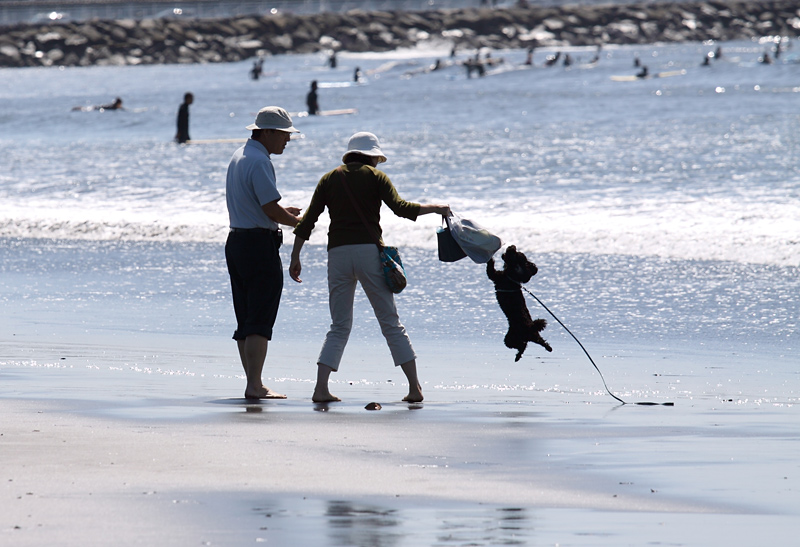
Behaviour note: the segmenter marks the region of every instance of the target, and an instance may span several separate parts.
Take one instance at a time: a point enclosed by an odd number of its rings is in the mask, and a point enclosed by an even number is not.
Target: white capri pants
[[[389,347],[395,366],[414,360],[416,356],[404,326],[400,322],[394,300],[394,296],[387,286],[380,261],[378,249],[375,244],[358,244],[334,247],[328,251],[328,270],[329,304],[332,323],[325,339],[317,362],[337,371],[352,328],[354,299],[357,282],[360,283],[371,305]]]

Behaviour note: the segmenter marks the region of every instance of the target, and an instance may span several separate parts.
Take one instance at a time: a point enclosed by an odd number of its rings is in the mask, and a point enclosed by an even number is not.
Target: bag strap
[[[380,243],[380,239],[374,229],[369,225],[363,212],[354,197],[351,190],[348,185],[346,179],[342,166],[339,166],[336,170],[339,174],[344,188],[352,204],[370,235],[375,241],[375,243],[379,250],[384,249]]]
[[[452,231],[452,227],[450,221],[451,215],[442,215],[442,224],[447,226],[448,230]]]

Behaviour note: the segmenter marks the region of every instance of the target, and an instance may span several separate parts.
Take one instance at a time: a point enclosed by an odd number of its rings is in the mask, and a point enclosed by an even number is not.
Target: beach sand
[[[287,401],[248,402],[237,397],[244,383],[235,370],[231,342],[186,335],[140,335],[115,332],[102,339],[74,337],[72,343],[48,343],[21,335],[2,343],[2,355],[25,354],[16,364],[3,359],[0,440],[3,480],[0,543],[7,545],[245,545],[262,542],[274,545],[711,545],[759,545],[768,536],[788,539],[800,532],[796,413],[792,404],[758,404],[746,397],[685,397],[676,389],[671,394],[675,407],[619,405],[605,394],[518,387],[501,391],[479,384],[454,389],[442,377],[423,386],[428,399],[422,404],[401,404],[404,387],[397,372],[356,362],[331,386],[344,402],[320,406],[311,403],[313,348],[297,352],[293,344],[273,343],[265,372],[268,385],[290,395]],[[425,344],[418,348],[423,375],[435,376],[436,361],[446,359],[441,348]],[[204,371],[204,363],[227,363],[218,374],[181,374],[187,361]],[[729,359],[713,352],[692,353],[707,366],[722,365]],[[360,356],[374,353],[374,346],[357,342],[347,352]],[[470,351],[475,367],[490,349]],[[371,400],[384,405],[380,412],[363,409]],[[640,363],[649,359],[643,347],[635,357]],[[290,364],[300,359],[306,362],[303,373]],[[650,360],[661,353],[650,347]]]

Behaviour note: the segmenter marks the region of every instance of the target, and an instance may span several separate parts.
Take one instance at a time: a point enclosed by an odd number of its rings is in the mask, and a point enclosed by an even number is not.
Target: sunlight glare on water
[[[268,58],[264,69],[275,74],[254,83],[247,78],[248,63],[193,66],[155,66],[4,70],[0,95],[11,107],[2,120],[2,143],[7,168],[0,175],[0,234],[57,237],[222,241],[225,231],[224,172],[235,142],[179,147],[171,143],[177,106],[187,88],[197,97],[191,113],[191,134],[196,139],[247,137],[244,127],[263,103],[280,103],[293,113],[302,109],[309,80],[337,84],[321,89],[322,109],[358,108],[358,115],[295,119],[303,133],[276,162],[285,203],[306,204],[319,177],[338,162],[348,135],[357,130],[371,130],[379,135],[391,160],[383,166],[406,199],[448,201],[453,209],[497,230],[504,239],[538,251],[602,253],[734,261],[789,266],[800,266],[798,205],[797,140],[792,58],[771,67],[756,64],[761,46],[744,42],[722,45],[729,54],[709,68],[698,65],[708,47],[697,44],[608,47],[597,66],[581,64],[594,50],[573,48],[574,66],[542,68],[545,50],[538,51],[533,70],[512,70],[469,80],[459,66],[412,78],[403,74],[427,65],[446,53],[445,49],[373,54],[342,54],[339,69],[326,69],[323,55],[288,55]],[[428,221],[408,228],[394,218],[386,218],[387,230],[395,230],[398,244],[430,248],[434,243]],[[685,70],[683,76],[630,82],[611,81],[613,75],[633,73],[633,55],[649,60],[651,72]],[[126,112],[70,112],[74,105],[102,103],[123,94]],[[505,51],[493,56],[506,58],[506,69],[522,63],[524,51]],[[355,65],[368,77],[365,85],[347,86]],[[45,139],[54,146],[37,146],[37,169],[29,169],[30,148]],[[49,105],[45,131],[41,106]]]

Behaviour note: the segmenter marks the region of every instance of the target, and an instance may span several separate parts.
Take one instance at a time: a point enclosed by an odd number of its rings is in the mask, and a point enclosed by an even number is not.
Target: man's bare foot
[[[418,385],[416,389],[410,389],[409,394],[401,400],[401,401],[414,403],[418,402],[422,402],[424,398],[420,388]]]
[[[252,390],[246,389],[244,396],[248,399],[285,399],[288,397],[286,395],[278,393],[265,386],[262,385],[260,389]]]
[[[318,403],[329,402],[340,402],[341,399],[333,395],[327,390],[315,390],[315,391],[312,397],[312,402]]]

